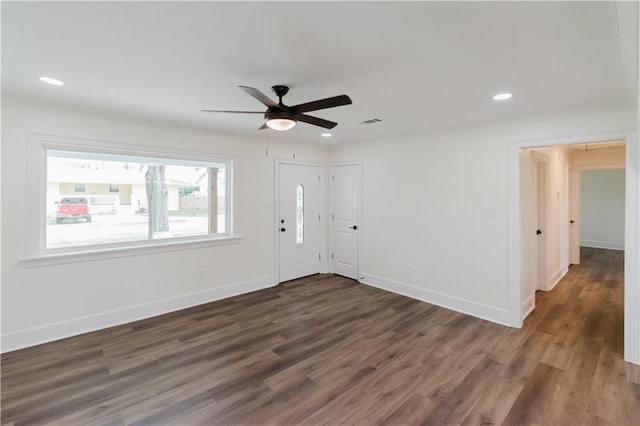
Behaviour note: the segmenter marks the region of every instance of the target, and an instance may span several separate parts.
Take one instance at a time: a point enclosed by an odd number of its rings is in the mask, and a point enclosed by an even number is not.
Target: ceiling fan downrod
[[[275,85],[271,87],[273,91],[279,99],[279,104],[280,106],[284,106],[283,102],[282,101],[282,97],[286,95],[289,91],[289,87],[288,86],[280,85]]]

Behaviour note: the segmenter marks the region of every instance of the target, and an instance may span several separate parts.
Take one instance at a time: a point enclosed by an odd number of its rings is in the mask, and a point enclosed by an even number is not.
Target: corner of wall
[[[522,310],[523,314],[522,319],[524,320],[535,308],[535,294],[530,294],[524,301],[522,305]]]
[[[398,294],[462,313],[507,326],[511,326],[510,321],[510,312],[506,310],[501,309],[464,299],[449,295],[413,286],[409,284],[391,280],[363,272],[363,279],[359,282],[375,287]]]

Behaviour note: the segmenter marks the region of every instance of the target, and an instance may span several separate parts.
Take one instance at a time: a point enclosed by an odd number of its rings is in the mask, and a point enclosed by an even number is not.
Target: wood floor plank
[[[498,425],[503,423],[514,403],[522,391],[525,384],[520,380],[495,378],[490,382],[490,386],[477,398],[475,405],[471,409],[467,416],[462,422],[463,425]]]
[[[605,346],[600,352],[600,356],[591,391],[591,402],[592,410],[597,416],[614,424],[640,425],[640,385],[627,380],[624,368],[624,363],[613,350]]]
[[[533,371],[537,368],[540,361],[551,343],[553,336],[550,334],[536,330],[535,329],[523,343],[515,354],[509,361],[501,374],[502,378],[521,378],[525,379],[531,377]]]
[[[583,248],[582,264],[571,267],[566,277],[551,291],[536,293],[536,308],[519,330],[502,326],[332,275],[315,275],[262,290],[152,318],[5,354],[1,358],[1,424],[18,426],[36,424],[89,425],[196,425],[200,424],[275,425],[356,424],[361,425],[470,424],[559,424],[640,425],[640,367],[623,362],[623,252]]]
[[[538,363],[509,412],[503,423],[505,425],[511,425],[536,424],[541,425],[553,423],[548,417],[549,407],[553,406],[554,398],[557,388],[561,381],[562,377],[562,371],[556,368],[542,363]]]
[[[370,366],[360,368],[354,368],[340,375],[340,377],[325,386],[318,386],[317,391],[307,397],[304,404],[292,407],[280,415],[282,421],[280,424],[288,425],[307,424],[311,424],[315,423],[310,419],[328,405],[337,400],[344,401],[351,393],[354,388],[357,392],[361,392],[361,384],[367,378],[376,373],[376,369]],[[318,419],[319,423],[323,423],[323,419]]]
[[[497,376],[504,366],[498,362],[494,361],[489,358],[483,357],[480,361],[450,393],[443,398],[435,409],[430,412],[428,417],[424,421],[425,424],[433,424],[442,423],[444,419],[447,423],[454,424],[461,424],[467,417],[486,389],[478,384],[491,382]]]
[[[407,398],[387,417],[380,422],[381,425],[389,426],[398,425],[416,425],[423,424],[426,414],[431,412],[438,406],[438,402],[428,398],[419,394],[413,394]]]

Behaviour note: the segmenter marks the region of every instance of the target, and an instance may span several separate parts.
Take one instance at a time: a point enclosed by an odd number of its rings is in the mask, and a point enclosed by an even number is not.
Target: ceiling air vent
[[[375,118],[373,119],[371,119],[360,122],[360,124],[372,124],[377,123],[382,121],[381,119]]]

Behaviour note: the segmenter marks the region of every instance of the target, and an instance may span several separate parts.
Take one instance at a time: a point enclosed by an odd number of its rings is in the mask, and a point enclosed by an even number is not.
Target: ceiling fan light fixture
[[[294,115],[288,112],[284,111],[268,111],[265,115],[266,125],[270,128],[277,131],[285,131],[289,130],[294,127],[298,123]]]
[[[295,126],[297,122],[295,120],[286,118],[271,118],[266,121],[266,125],[270,128],[277,131],[285,131],[289,130]]]

